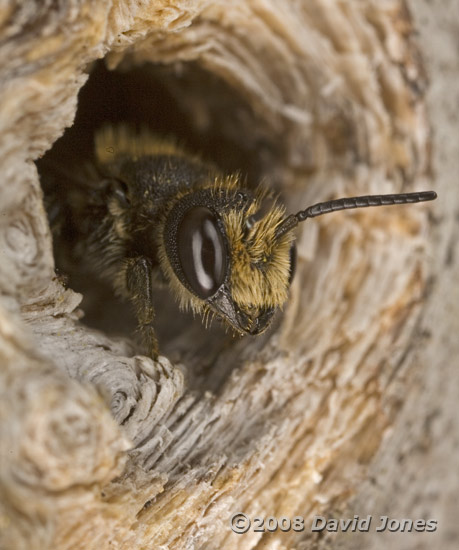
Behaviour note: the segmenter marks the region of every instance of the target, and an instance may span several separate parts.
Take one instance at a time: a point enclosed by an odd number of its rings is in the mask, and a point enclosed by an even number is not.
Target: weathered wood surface
[[[316,541],[307,528],[304,533],[234,535],[227,524],[235,511],[267,516],[359,513],[438,517],[437,534],[406,535],[398,547],[454,547],[457,533],[452,495],[458,480],[451,473],[458,444],[455,413],[457,370],[457,208],[454,106],[458,98],[454,35],[459,25],[453,2],[412,2],[432,83],[428,98],[434,133],[433,173],[429,172],[432,141],[424,105],[425,77],[408,12],[401,1],[235,1],[89,2],[85,1],[8,3],[0,11],[0,156],[3,176],[0,188],[0,336],[1,386],[0,541],[4,549],[203,548],[308,548]],[[177,353],[156,363],[133,353],[129,341],[110,338],[81,324],[80,296],[54,278],[51,241],[34,164],[72,122],[77,105],[77,92],[86,80],[91,62],[104,56],[113,71],[147,61],[169,63],[192,61],[223,80],[237,98],[251,107],[249,118],[218,107],[219,98],[197,85],[181,100],[195,126],[204,132],[215,114],[224,137],[255,153],[262,139],[277,153],[270,159],[266,182],[279,181],[291,209],[337,195],[433,188],[441,194],[437,204],[331,216],[304,225],[299,235],[299,265],[291,299],[277,328],[268,339],[233,342],[217,330],[207,333],[194,327],[175,338]],[[381,548],[393,540],[371,532],[360,544]],[[319,543],[332,548],[356,543],[348,534]],[[204,351],[186,354],[187,342],[197,339]]]

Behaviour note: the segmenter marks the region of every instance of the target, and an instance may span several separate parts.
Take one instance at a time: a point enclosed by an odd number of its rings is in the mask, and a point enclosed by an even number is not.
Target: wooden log
[[[396,513],[388,509],[395,490],[398,514],[438,515],[437,547],[446,548],[456,528],[446,509],[443,479],[434,473],[430,460],[452,468],[457,441],[449,441],[445,430],[455,421],[452,382],[457,376],[449,359],[458,347],[449,330],[458,323],[454,277],[457,273],[454,175],[458,166],[453,154],[454,124],[443,101],[444,86],[454,82],[458,61],[446,55],[446,45],[429,43],[454,10],[452,0],[445,9],[431,9],[426,1],[412,3],[433,83],[429,101],[437,138],[435,179],[431,170],[431,136],[425,104],[426,79],[408,7],[402,0],[279,2],[272,0],[182,0],[93,2],[70,0],[53,6],[41,2],[9,3],[0,10],[0,156],[4,175],[0,190],[0,329],[1,387],[0,544],[4,549],[215,548],[308,548],[315,543],[328,548],[354,544],[363,534],[320,537],[309,528],[314,515]],[[95,77],[94,61],[101,59],[113,74],[141,74],[147,90],[150,63],[194,132],[236,146],[249,170],[280,191],[290,211],[331,197],[439,188],[439,203],[336,214],[307,222],[298,231],[299,264],[289,303],[267,337],[234,340],[217,327],[208,331],[189,320],[177,330],[175,305],[162,316],[165,354],[157,362],[136,353],[128,332],[120,339],[85,325],[79,295],[55,276],[51,241],[35,160],[44,155],[71,124],[79,107],[78,91]],[[305,530],[233,533],[228,521],[239,510],[250,516],[304,516]],[[433,499],[423,480],[414,478],[416,468],[432,475]],[[407,467],[413,478],[397,487],[402,461],[416,465]],[[369,532],[375,549],[391,540]],[[433,508],[414,507],[416,496]],[[162,73],[158,63],[173,69]],[[98,117],[96,101],[90,116]],[[457,15],[449,23],[457,30]]]

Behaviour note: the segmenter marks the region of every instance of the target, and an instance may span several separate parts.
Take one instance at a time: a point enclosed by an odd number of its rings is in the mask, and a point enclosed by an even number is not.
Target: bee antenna
[[[312,218],[323,214],[346,209],[351,209],[378,206],[385,206],[420,202],[433,200],[437,198],[436,192],[432,191],[417,192],[402,194],[372,195],[347,198],[332,200],[315,204],[297,213],[289,216],[281,222],[276,231],[276,237],[278,238],[290,231],[300,223],[304,221],[308,218]]]

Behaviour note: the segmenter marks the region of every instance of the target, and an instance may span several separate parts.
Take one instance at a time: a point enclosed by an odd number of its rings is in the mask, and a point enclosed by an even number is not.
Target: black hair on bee
[[[434,191],[392,195],[365,196],[328,201],[314,205],[293,215],[287,215],[285,208],[270,191],[261,187],[253,191],[247,188],[239,174],[225,175],[213,166],[186,152],[173,141],[160,139],[145,131],[135,133],[125,125],[104,128],[96,134],[95,162],[78,177],[67,175],[73,182],[73,188],[62,198],[64,218],[58,226],[72,236],[74,258],[111,283],[118,294],[127,298],[133,303],[146,352],[154,358],[159,353],[154,329],[153,280],[166,279],[181,308],[189,309],[206,319],[215,314],[240,334],[260,334],[269,326],[274,314],[286,301],[295,269],[296,255],[293,229],[304,219],[343,209],[400,204],[432,200],[437,197]]]

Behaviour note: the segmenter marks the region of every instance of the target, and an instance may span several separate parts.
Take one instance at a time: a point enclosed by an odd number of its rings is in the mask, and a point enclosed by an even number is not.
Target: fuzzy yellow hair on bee
[[[250,227],[250,218],[255,214],[245,213],[237,209],[231,210],[223,215],[224,225],[227,235],[232,263],[231,286],[233,299],[242,308],[272,308],[281,307],[287,299],[288,289],[286,282],[289,278],[290,266],[290,251],[293,240],[293,233],[287,233],[278,239],[276,233],[277,228],[285,217],[285,206],[274,205],[270,211],[261,219]]]
[[[143,126],[138,132],[128,125],[124,124],[114,126],[110,125],[103,126],[95,135],[95,154],[99,163],[106,164],[123,157],[136,161],[140,158],[148,156],[164,155],[174,157],[184,157],[193,158],[197,161],[197,156],[191,155],[183,150],[174,138],[170,137],[161,137],[153,133]]]

